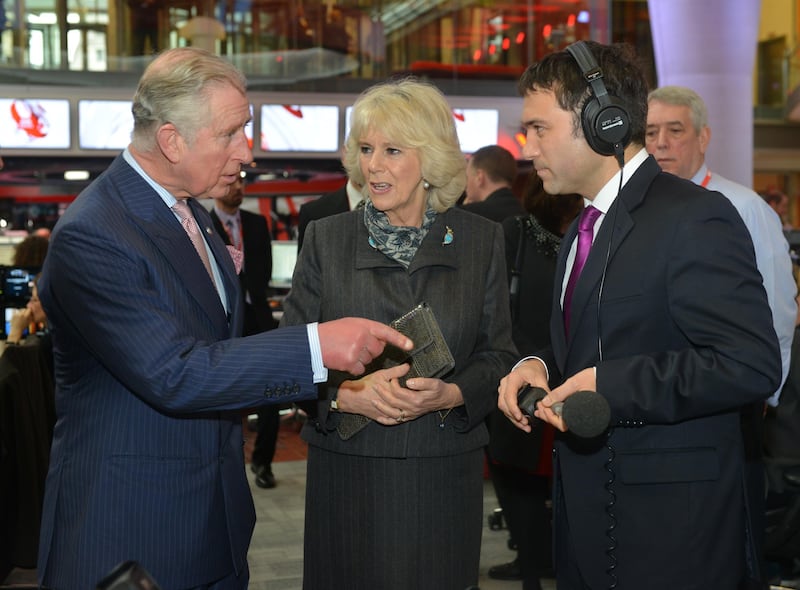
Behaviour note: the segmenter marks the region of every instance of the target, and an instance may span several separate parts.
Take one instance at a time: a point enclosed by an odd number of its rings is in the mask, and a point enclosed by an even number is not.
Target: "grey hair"
[[[137,149],[148,152],[155,144],[155,130],[167,122],[174,124],[189,143],[193,140],[197,131],[209,123],[212,114],[208,112],[207,92],[211,86],[232,86],[244,95],[246,91],[246,76],[231,63],[220,57],[198,48],[182,47],[164,51],[147,67],[139,82],[133,101],[132,110],[134,121],[132,142]]]
[[[678,86],[663,86],[650,92],[648,96],[648,102],[655,101],[674,106],[684,106],[689,108],[692,124],[698,133],[703,129],[708,126],[708,113],[706,105],[701,96],[696,92],[688,87]]]
[[[368,89],[356,100],[351,115],[351,124],[344,151],[343,164],[348,175],[355,183],[363,186],[366,182],[359,165],[360,141],[371,129],[378,129],[401,148],[413,149],[418,152],[421,165],[422,178],[430,184],[428,191],[428,204],[439,213],[455,205],[466,187],[466,161],[458,140],[452,109],[441,91],[431,84],[410,77],[378,84]]]

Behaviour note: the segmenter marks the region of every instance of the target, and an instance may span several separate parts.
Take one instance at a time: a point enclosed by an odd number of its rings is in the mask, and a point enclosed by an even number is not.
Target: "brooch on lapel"
[[[452,243],[454,239],[454,234],[452,229],[448,226],[446,226],[446,232],[443,239],[442,244],[444,246],[448,245]]]

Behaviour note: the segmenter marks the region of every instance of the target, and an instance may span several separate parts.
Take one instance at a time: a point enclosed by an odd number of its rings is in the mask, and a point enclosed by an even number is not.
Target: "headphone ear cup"
[[[619,145],[623,148],[627,145],[631,137],[630,117],[627,111],[614,96],[608,94],[608,104],[601,106],[597,98],[593,96],[585,103],[582,112],[582,124],[585,137],[587,142],[594,151],[602,155],[616,155],[615,146]]]

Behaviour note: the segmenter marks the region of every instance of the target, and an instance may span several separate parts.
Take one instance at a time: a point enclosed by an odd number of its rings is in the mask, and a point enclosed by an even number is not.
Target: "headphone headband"
[[[609,94],[603,80],[603,73],[587,44],[581,40],[566,47],[567,52],[575,59],[593,96],[585,102],[581,115],[583,130],[587,141],[594,151],[603,155],[615,155],[621,166],[624,162],[624,149],[631,137],[630,117],[626,109],[617,98]]]
[[[587,83],[591,88],[594,95],[603,106],[610,103],[608,99],[608,92],[602,80],[603,76],[602,70],[596,61],[593,55],[584,41],[578,41],[565,48],[571,54],[578,64]]]

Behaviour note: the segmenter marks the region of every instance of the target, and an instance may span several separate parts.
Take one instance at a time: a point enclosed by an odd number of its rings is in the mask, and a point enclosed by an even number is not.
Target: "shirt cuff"
[[[307,330],[309,342],[314,383],[319,383],[327,381],[328,377],[328,371],[323,363],[321,347],[318,331],[318,322],[307,324]]]
[[[529,360],[536,360],[540,362],[543,366],[545,370],[548,383],[550,378],[549,371],[545,362],[540,357],[534,356],[527,356],[518,361],[512,368],[512,372],[523,363]]]

